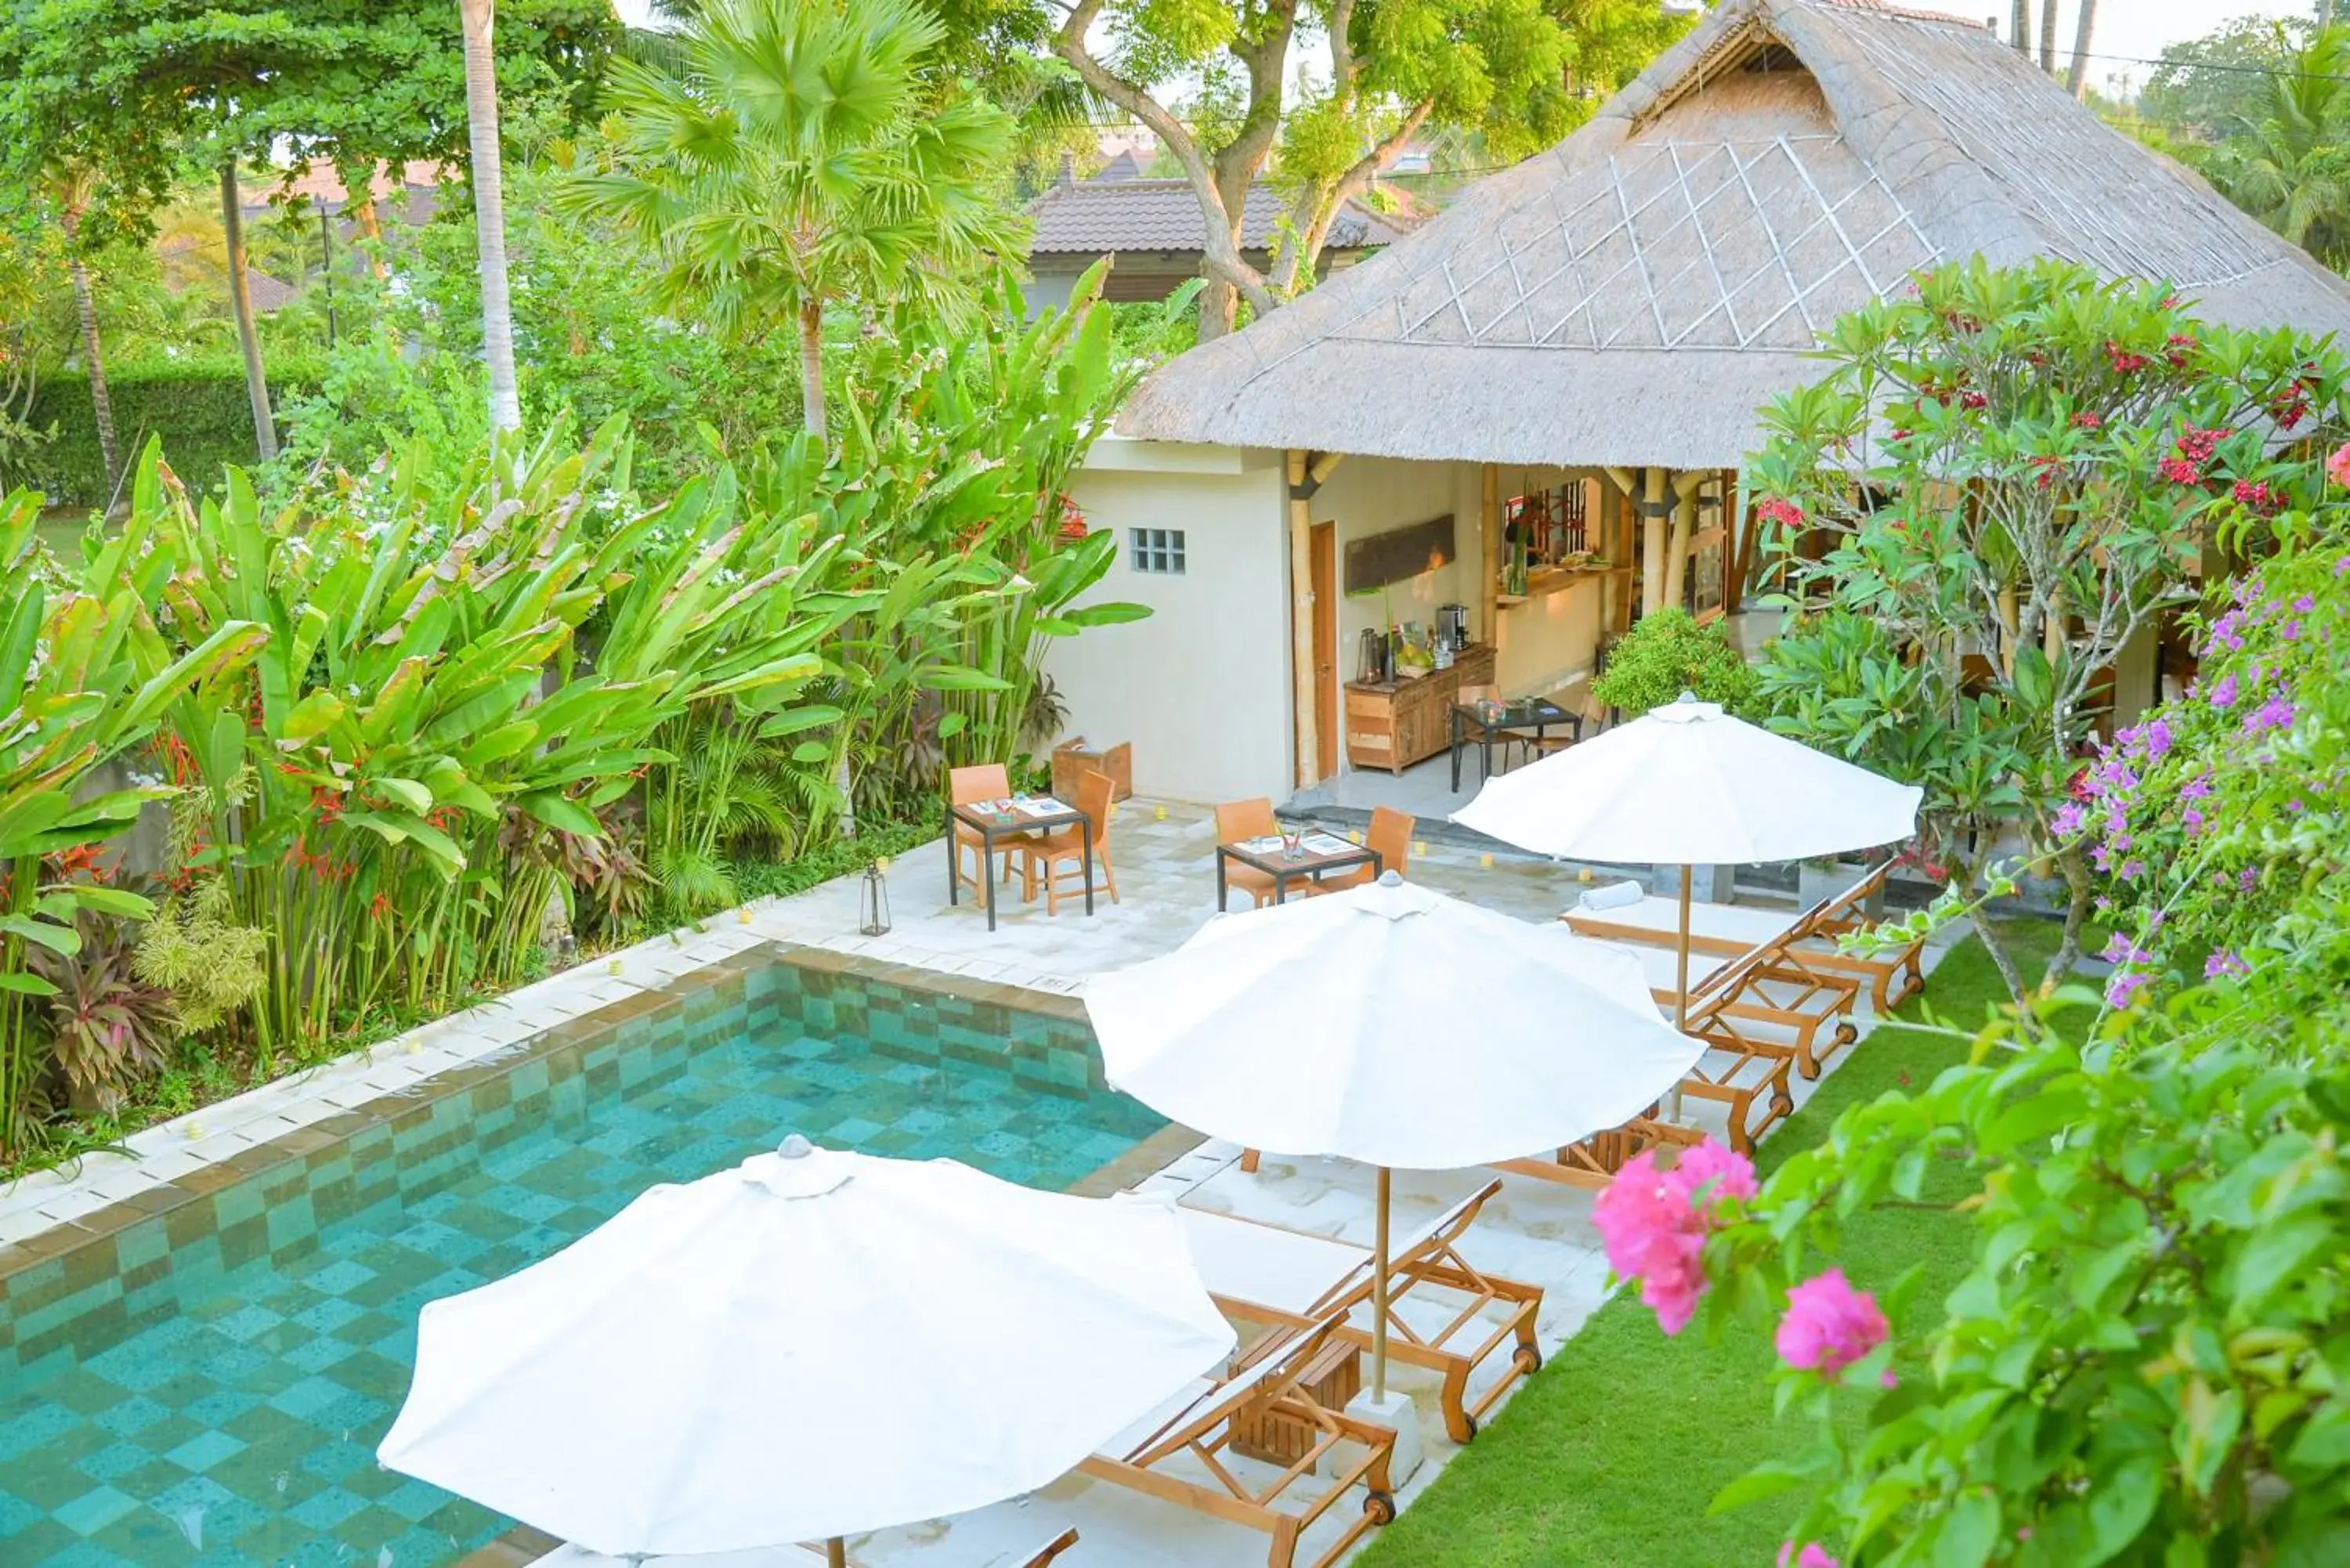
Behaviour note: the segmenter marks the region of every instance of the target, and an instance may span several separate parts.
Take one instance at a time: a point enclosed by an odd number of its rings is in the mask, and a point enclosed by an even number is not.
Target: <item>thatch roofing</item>
[[[1918,267],[1979,254],[2002,265],[2051,255],[2174,284],[2212,320],[2350,334],[2350,286],[2242,214],[2192,174],[2108,128],[2021,56],[1973,24],[1857,0],[1727,0],[1566,141],[1482,184],[1419,232],[1232,337],[1201,346],[1162,368],[1127,402],[1117,429],[1131,437],[1426,459],[1692,468],[1731,466],[1756,443],[1758,404],[1821,373],[1808,353],[1820,328],[1870,297],[1893,295]]]
[[[1133,178],[1106,173],[1090,180],[1058,182],[1030,204],[1032,255],[1095,255],[1123,251],[1201,252],[1205,244],[1206,221],[1197,195],[1186,180]],[[1326,249],[1341,252],[1392,244],[1406,232],[1401,221],[1388,219],[1350,200],[1331,225]],[[1248,252],[1269,250],[1289,206],[1274,186],[1260,181],[1251,186],[1244,202],[1241,248]]]

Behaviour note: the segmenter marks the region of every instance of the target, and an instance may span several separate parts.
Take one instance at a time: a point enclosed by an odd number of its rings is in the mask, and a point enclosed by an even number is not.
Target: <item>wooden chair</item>
[[[1217,843],[1226,845],[1277,834],[1279,829],[1269,797],[1219,804],[1215,810]],[[1261,871],[1234,862],[1226,867],[1226,887],[1248,892],[1255,908],[1262,908],[1275,901],[1276,891],[1274,877]]]
[[[1485,1203],[1503,1190],[1497,1179],[1393,1246],[1388,1265],[1388,1355],[1398,1362],[1442,1373],[1441,1406],[1452,1440],[1466,1443],[1476,1436],[1479,1420],[1517,1380],[1541,1366],[1534,1326],[1544,1295],[1541,1287],[1482,1272],[1462,1258],[1458,1245]],[[1368,1308],[1373,1293],[1371,1251],[1357,1244],[1232,1216],[1179,1207],[1201,1279],[1226,1315],[1238,1321],[1302,1330],[1336,1314],[1346,1314],[1341,1334],[1367,1350],[1372,1335],[1353,1315]],[[1426,1302],[1433,1295],[1451,1315],[1435,1332],[1421,1332],[1400,1314],[1406,1302]],[[1501,1377],[1471,1401],[1467,1391],[1471,1376],[1489,1356],[1509,1346],[1509,1358]]]
[[[1412,836],[1417,824],[1414,816],[1382,805],[1374,810],[1366,837],[1367,846],[1380,855],[1381,871],[1391,870],[1407,879]],[[1320,885],[1324,890],[1335,891],[1363,885],[1374,878],[1372,867],[1367,865],[1322,878]]]
[[[1086,835],[1089,834],[1097,873],[1114,904],[1119,899],[1109,857],[1107,830],[1115,787],[1107,774],[1089,769],[1079,779],[1075,805],[1089,820],[1087,828],[1070,827],[1017,841],[1007,847],[1021,859],[1023,898],[1033,902],[1041,876],[1049,914],[1055,914],[1064,878],[1074,878],[1077,890],[1084,888]]]
[[[1344,1328],[1344,1315],[1335,1314],[1306,1330],[1272,1333],[1247,1350],[1226,1378],[1201,1380],[1134,1424],[1078,1465],[1080,1473],[1264,1532],[1272,1538],[1267,1568],[1329,1568],[1365,1535],[1395,1517],[1390,1467],[1395,1431],[1326,1407],[1309,1391]],[[1274,1429],[1296,1456],[1261,1486],[1235,1467],[1229,1457],[1236,1436],[1243,1441]],[[1359,1484],[1364,1490],[1362,1511],[1321,1554],[1299,1565],[1301,1536]],[[1353,1344],[1342,1341],[1336,1348],[1353,1355]]]
[[[951,805],[969,805],[979,801],[1006,798],[1013,794],[1006,767],[1002,764],[978,764],[949,770],[949,800]],[[983,844],[979,835],[959,823],[950,822],[955,844],[951,874],[958,886],[968,884],[977,895],[983,895]],[[1009,846],[999,846],[1004,849],[999,876],[1008,881],[1014,865]],[[970,871],[964,870],[964,854],[970,855]]]

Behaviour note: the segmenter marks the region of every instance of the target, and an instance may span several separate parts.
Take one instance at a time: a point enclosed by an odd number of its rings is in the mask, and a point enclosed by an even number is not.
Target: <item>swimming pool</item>
[[[420,1307],[544,1257],[600,1222],[649,1185],[705,1176],[799,1130],[821,1143],[910,1158],[953,1156],[1010,1179],[1062,1189],[1127,1152],[1164,1121],[1102,1085],[1098,1054],[1077,1010],[1015,1006],[1000,992],[964,995],[873,979],[850,960],[761,950],[552,1031],[528,1044],[179,1181],[128,1225],[0,1280],[0,1561],[15,1568],[231,1568],[283,1563],[415,1568],[452,1563],[511,1527],[501,1516],[376,1466],[372,1451],[407,1390]]]

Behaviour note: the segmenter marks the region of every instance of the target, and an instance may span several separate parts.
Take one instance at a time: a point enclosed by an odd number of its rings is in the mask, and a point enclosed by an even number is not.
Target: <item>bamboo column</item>
[[[1482,574],[1479,600],[1480,606],[1479,638],[1487,647],[1498,648],[1499,581],[1501,571],[1501,532],[1499,512],[1499,482],[1497,466],[1490,462],[1482,465],[1479,522],[1482,550]]]
[[[1665,520],[1669,509],[1666,498],[1667,471],[1657,466],[1643,470],[1643,493],[1639,507],[1642,521],[1643,559],[1641,611],[1644,616],[1666,602],[1664,597],[1666,565]]]
[[[1293,701],[1295,709],[1295,785],[1302,790],[1319,782],[1318,761],[1319,737],[1315,709],[1315,674],[1314,663],[1310,496],[1307,453],[1294,450],[1287,452],[1288,522],[1293,648]]]
[[[1698,492],[1704,480],[1702,474],[1688,473],[1677,476],[1674,487],[1670,539],[1668,548],[1662,604],[1679,607],[1684,600],[1688,560],[1696,521]]]

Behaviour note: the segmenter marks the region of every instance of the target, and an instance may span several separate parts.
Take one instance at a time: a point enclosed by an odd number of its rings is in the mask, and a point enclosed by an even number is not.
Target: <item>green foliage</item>
[[[2282,965],[2314,973],[2350,972],[2350,927],[2338,915],[2350,906],[2350,869],[2339,849],[2350,841],[2350,797],[2344,763],[2350,755],[2350,682],[2343,679],[2341,650],[2350,639],[2350,605],[2338,544],[2288,549],[2242,576],[2205,611],[2198,680],[2189,697],[2119,732],[2080,777],[2055,826],[2095,867],[2106,904],[2117,909],[2109,1002],[2126,1007],[2144,990],[2158,999],[2202,979]],[[2314,525],[2304,517],[2282,520],[2293,532]],[[2340,496],[2329,493],[2327,514],[2338,519]]]
[[[1749,710],[1759,689],[1759,677],[1731,645],[1720,620],[1700,626],[1686,609],[1668,606],[1642,617],[1611,649],[1607,670],[1592,687],[1595,699],[1632,717],[1676,700],[1685,691],[1735,711]]]
[[[2314,496],[2322,482],[2314,443],[2336,427],[2344,374],[2339,355],[2289,332],[2243,333],[2199,323],[2159,285],[2103,282],[2066,263],[2000,272],[1974,263],[1922,276],[1915,296],[1872,305],[1838,321],[1823,345],[1835,366],[1823,382],[1780,398],[1764,414],[1771,442],[1751,463],[1767,550],[1803,615],[1772,645],[1760,671],[1781,731],[1924,788],[1922,853],[1966,891],[1989,876],[1991,846],[2016,836],[2065,877],[2075,932],[2093,896],[2086,866],[2048,831],[2087,733],[2103,720],[2092,696],[2126,644],[2193,597],[2189,576],[2207,539],[2224,528],[2241,544],[2265,538],[2275,516]],[[2075,956],[2069,942],[2051,962],[2060,976]]]
[[[619,135],[606,166],[577,174],[564,194],[575,212],[615,222],[657,259],[657,296],[678,317],[704,320],[728,339],[751,342],[775,331],[795,334],[804,358],[803,396],[808,429],[825,431],[820,358],[823,310],[835,302],[876,308],[910,299],[956,327],[974,317],[972,280],[988,255],[1018,254],[1016,228],[989,197],[990,169],[1009,146],[1011,121],[991,104],[962,95],[938,98],[920,75],[924,60],[945,37],[941,23],[908,0],[712,0],[677,42],[673,70],[625,61],[616,67],[609,95]]]
[[[36,1116],[48,1057],[34,1023],[43,1001],[59,994],[57,981],[35,970],[35,952],[70,958],[79,950],[84,915],[137,919],[149,911],[145,899],[91,881],[88,871],[100,846],[123,830],[159,791],[145,785],[109,789],[98,770],[145,742],[170,704],[234,681],[266,636],[253,624],[224,619],[200,638],[167,639],[151,609],[177,560],[135,521],[76,572],[56,566],[36,539],[37,496],[19,491],[0,500],[0,711],[14,716],[0,735],[0,1158],[24,1147]]]
[[[240,362],[234,358],[109,366],[107,379],[116,422],[128,452],[158,439],[173,456],[173,471],[199,489],[218,485],[228,465],[250,463],[255,448],[254,423]],[[34,404],[34,421],[55,427],[55,439],[23,461],[28,484],[44,492],[51,504],[101,506],[109,497],[86,375],[73,370],[45,374]],[[280,362],[271,370],[278,387],[298,399],[327,372],[317,363]]]
[[[2151,71],[2137,100],[2137,110],[2150,122],[2191,141],[2216,142],[2256,121],[2270,101],[2271,83],[2278,73],[2290,70],[2297,53],[2307,46],[2314,28],[2307,19],[2244,15],[2230,18],[2209,35],[2165,46],[2160,65]]]
[[[120,921],[86,912],[79,923],[79,940],[71,952],[42,947],[32,953],[31,971],[52,988],[43,1016],[34,1025],[47,1033],[47,1049],[76,1108],[111,1110],[120,1105],[131,1085],[159,1071],[165,1063],[174,1022],[172,995],[138,974],[130,941]]]
[[[638,440],[632,480],[643,493],[664,495],[710,464],[702,427],[713,429],[725,450],[746,451],[763,435],[800,422],[795,347],[787,335],[731,344],[700,322],[671,318],[657,300],[639,247],[608,223],[560,211],[552,199],[567,169],[592,161],[593,153],[558,143],[553,166],[507,170],[507,242],[525,427],[544,431],[568,415],[588,429],[623,414]],[[270,486],[279,486],[319,463],[358,465],[419,438],[439,447],[470,448],[487,432],[477,261],[472,210],[460,204],[421,229],[397,234],[391,279],[338,279],[346,324],[340,342],[321,361],[309,390],[280,399],[286,444]]]
[[[2350,259],[2350,27],[2331,26],[2312,34],[2304,47],[2285,54],[2268,81],[2266,99],[2249,109],[2220,142],[2199,161],[2203,171],[2235,202],[2274,231],[2337,268]]]

